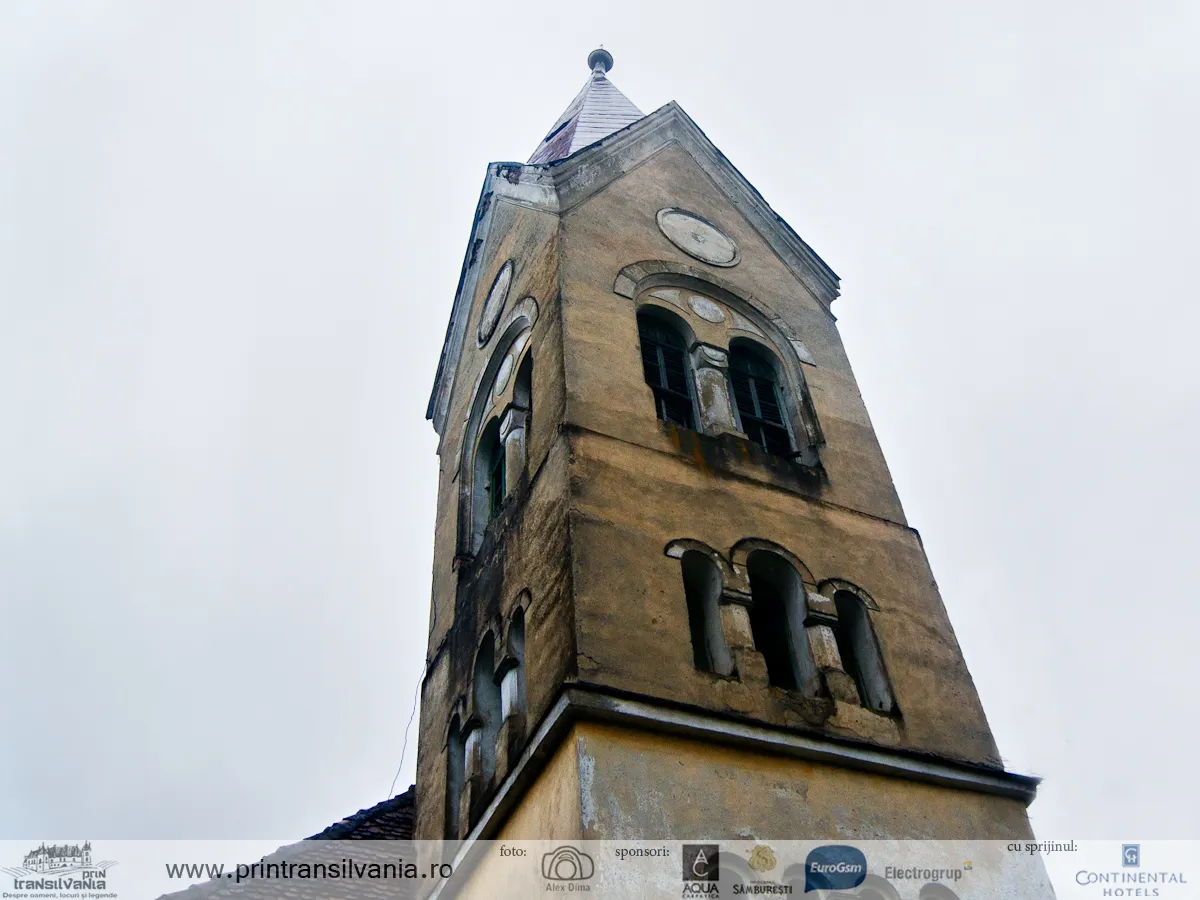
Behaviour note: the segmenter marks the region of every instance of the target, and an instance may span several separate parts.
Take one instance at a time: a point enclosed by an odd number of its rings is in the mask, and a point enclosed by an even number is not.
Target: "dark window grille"
[[[495,518],[499,512],[504,501],[506,479],[504,446],[498,442],[492,448],[493,457],[490,461],[488,489],[488,507],[489,519]]]
[[[770,364],[747,353],[735,351],[731,356],[729,369],[735,403],[744,433],[767,452],[776,455],[790,455],[793,449],[784,417],[784,408],[775,371]]]
[[[690,429],[694,428],[692,399],[688,386],[688,371],[686,363],[686,349],[682,338],[668,327],[653,321],[646,317],[640,317],[638,322],[645,381],[651,386],[654,394],[658,419]]]

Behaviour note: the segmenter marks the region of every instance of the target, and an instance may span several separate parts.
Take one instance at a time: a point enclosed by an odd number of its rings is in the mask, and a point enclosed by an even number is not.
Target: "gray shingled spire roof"
[[[602,48],[589,54],[588,64],[592,71],[586,84],[552,128],[528,161],[529,164],[542,164],[562,159],[642,118],[644,114],[605,77],[613,64],[613,56]]]

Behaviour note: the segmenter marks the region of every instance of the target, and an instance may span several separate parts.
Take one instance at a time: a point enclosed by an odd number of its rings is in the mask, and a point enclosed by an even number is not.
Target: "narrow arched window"
[[[513,405],[528,412],[532,412],[532,368],[533,364],[532,353],[528,353],[524,359],[518,369],[514,382]]]
[[[459,839],[461,799],[465,774],[465,747],[458,716],[452,718],[448,732],[447,753],[445,835],[447,839],[455,840]]]
[[[724,639],[720,618],[720,601],[723,585],[720,569],[710,557],[698,550],[690,550],[683,554],[681,560],[694,664],[697,669],[723,675],[731,675],[733,670],[732,659]]]
[[[512,468],[518,475],[525,473],[527,464],[529,439],[532,426],[532,374],[533,362],[531,353],[526,355],[518,368],[514,383],[512,403],[506,415],[502,428],[507,456],[505,465]]]
[[[664,320],[649,313],[640,313],[637,320],[645,380],[654,393],[657,417],[663,421],[694,429],[693,407],[689,371],[686,358],[686,344],[680,333]]]
[[[490,458],[487,489],[488,493],[488,509],[489,519],[494,518],[500,511],[504,498],[506,479],[506,455],[502,447],[497,446]]]
[[[775,364],[762,353],[747,347],[745,343],[735,343],[731,349],[729,360],[729,372],[734,401],[742,432],[769,453],[789,456],[793,448],[785,416],[785,407]]]
[[[508,657],[502,665],[500,677],[501,721],[521,718],[525,712],[525,623],[524,612],[519,606],[515,611],[509,628],[508,643]]]
[[[468,766],[468,775],[480,778],[481,787],[488,785],[494,776],[496,763],[495,742],[500,723],[501,700],[499,687],[496,682],[495,659],[495,640],[489,631],[481,643],[475,664],[473,686],[474,710],[474,727],[470,733],[477,744],[467,743],[467,758],[474,763]]]
[[[483,430],[476,453],[473,508],[474,528],[474,549],[478,549],[487,525],[501,509],[505,495],[506,476],[505,467],[505,449],[500,437],[500,423],[498,419],[492,419]]]
[[[794,567],[780,555],[764,550],[756,550],[746,560],[751,589],[750,624],[755,647],[765,660],[769,684],[788,689],[799,689],[812,696],[818,691],[820,678],[810,652],[804,622],[806,613],[804,585]]]
[[[877,640],[866,606],[858,595],[848,590],[840,590],[833,595],[838,619],[834,632],[844,670],[855,680],[862,705],[877,712],[888,714],[894,712],[895,704]]]

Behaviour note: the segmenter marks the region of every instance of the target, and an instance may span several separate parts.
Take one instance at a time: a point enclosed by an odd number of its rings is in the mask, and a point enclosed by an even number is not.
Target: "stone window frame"
[[[879,606],[867,591],[850,581],[840,578],[828,578],[818,584],[817,595],[828,602],[822,605],[835,631],[835,639],[847,623],[843,623],[837,605],[837,594],[852,594],[860,604],[867,630],[865,635],[856,636],[841,634],[842,639],[856,643],[855,654],[859,661],[859,672],[852,672],[843,664],[843,668],[855,681],[861,707],[879,715],[893,717],[900,716],[893,681],[888,671],[886,659],[873,616],[881,611]],[[869,692],[872,696],[864,696],[860,681],[868,682]],[[873,680],[877,681],[875,685],[869,684]]]
[[[861,586],[842,578],[828,578],[818,581],[809,567],[788,548],[768,539],[754,537],[738,540],[726,556],[698,539],[676,538],[665,545],[663,555],[682,561],[689,553],[698,552],[708,557],[719,573],[721,582],[717,604],[721,645],[732,664],[729,672],[707,672],[761,687],[771,686],[764,657],[755,644],[751,615],[754,599],[750,575],[750,556],[760,552],[770,553],[789,566],[798,577],[792,612],[795,629],[803,629],[803,637],[793,635],[792,653],[806,652],[815,670],[806,684],[797,661],[798,684],[796,688],[776,687],[814,697],[824,697],[861,708],[874,715],[895,719],[902,716],[888,669],[884,649],[871,615],[881,612],[878,604]],[[860,695],[856,679],[843,665],[836,633],[840,621],[834,597],[839,592],[852,592],[862,605],[870,629],[878,671],[885,685],[889,703],[879,707]],[[697,632],[689,619],[692,640]],[[688,591],[681,578],[685,602]]]
[[[491,619],[482,630],[471,665],[469,683],[452,705],[443,743],[446,755],[444,830],[446,839],[462,839],[477,822],[488,798],[516,763],[528,726],[526,685],[527,677],[528,626],[532,595],[528,589],[522,589],[503,620]],[[510,681],[508,693],[513,702],[505,707],[506,680]]]
[[[692,353],[696,341],[695,332],[685,318],[679,314],[679,310],[659,302],[643,302],[638,305],[635,311],[635,321],[638,327],[639,357],[639,366],[641,358],[641,322],[644,317],[651,319],[677,334],[683,344],[683,361],[690,412],[690,424],[685,425],[674,423],[676,427],[698,430],[700,412]],[[652,405],[660,421],[665,421],[658,414],[658,399],[653,387],[643,380],[643,382],[652,395]]]
[[[689,352],[697,407],[696,431],[715,437],[727,432],[750,442],[737,420],[728,370],[729,354],[734,341],[751,344],[775,364],[793,450],[789,458],[810,469],[820,468],[820,451],[824,438],[802,365],[815,365],[809,350],[784,320],[763,308],[759,301],[712,274],[681,264],[650,260],[626,266],[617,277],[613,292],[632,300],[637,314],[649,305],[679,317],[692,333]],[[693,308],[652,295],[652,291],[674,289],[699,295],[726,307],[733,314],[726,323],[717,324],[704,320]]]
[[[487,505],[479,502],[477,456],[483,431],[494,417],[500,420],[499,439],[505,451],[505,503],[512,494],[525,473],[527,458],[527,425],[532,407],[532,397],[520,403],[515,401],[519,373],[532,356],[532,333],[538,318],[538,306],[533,297],[525,297],[511,312],[477,377],[467,404],[467,414],[462,425],[461,438],[455,464],[458,489],[457,557],[470,560],[479,549],[492,518],[487,513]],[[495,387],[505,360],[512,356],[502,389],[497,392]]]
[[[739,431],[751,442],[761,446],[748,431],[744,421],[745,413],[738,402],[733,382],[733,361],[736,352],[744,347],[746,356],[756,357],[773,370],[774,378],[772,387],[776,395],[774,399],[780,407],[783,431],[786,436],[789,449],[785,455],[789,457],[796,455],[798,443],[794,421],[799,416],[793,409],[792,392],[787,389],[785,372],[778,355],[760,341],[738,335],[730,338],[728,346],[729,364],[726,368],[731,408]]]
[[[720,554],[702,542],[686,539],[669,542],[664,552],[669,557],[679,559],[693,653],[693,661],[697,670],[724,677],[736,677],[735,662],[730,650],[721,608],[729,581],[729,567]],[[689,588],[689,557],[703,557],[717,577],[716,583],[707,587],[716,589],[708,596],[697,596]],[[703,646],[697,646],[698,640]]]
[[[472,473],[473,483],[470,512],[473,522],[473,535],[476,545],[481,542],[483,532],[493,519],[497,517],[502,509],[505,496],[504,446],[501,437],[501,424],[498,416],[491,416],[481,430],[474,453],[475,463]]]
[[[465,780],[465,748],[462,724],[465,704],[461,697],[453,706],[449,719],[444,743],[446,758],[444,837],[449,840],[458,840],[462,831],[461,809]]]

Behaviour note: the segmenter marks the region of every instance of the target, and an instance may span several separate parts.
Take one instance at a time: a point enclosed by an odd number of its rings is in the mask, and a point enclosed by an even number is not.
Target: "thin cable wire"
[[[390,787],[387,795],[389,799],[394,795],[394,788],[402,769],[406,751],[409,733],[416,712],[420,686],[424,676],[424,666],[421,675],[418,679],[413,698],[412,707],[409,719],[405,729],[402,747],[400,762]]]

